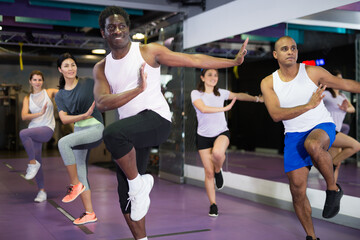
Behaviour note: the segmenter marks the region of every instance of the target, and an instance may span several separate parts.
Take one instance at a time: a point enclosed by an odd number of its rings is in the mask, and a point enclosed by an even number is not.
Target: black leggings
[[[163,118],[158,114],[150,110],[145,110],[133,116],[119,120],[105,128],[103,135],[103,139],[106,146],[112,155],[114,159],[118,159],[129,153],[132,148],[135,148],[137,167],[140,174],[144,174],[146,170],[149,158],[149,155],[151,147],[157,146],[164,142],[169,137],[171,126],[171,122]],[[125,212],[125,210],[127,203],[129,189],[127,179],[121,168],[117,166],[118,192],[121,209],[124,214],[130,212],[131,207],[129,206]]]

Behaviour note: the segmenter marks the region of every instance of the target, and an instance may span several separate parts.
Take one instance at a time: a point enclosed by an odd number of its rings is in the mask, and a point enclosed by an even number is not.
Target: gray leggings
[[[78,177],[80,182],[85,186],[87,190],[90,188],[87,177],[87,162],[88,156],[90,149],[96,147],[101,143],[102,139],[102,135],[104,128],[103,124],[94,125],[85,127],[75,127],[74,132],[61,138],[58,143],[58,148],[64,162],[65,166],[76,164]]]

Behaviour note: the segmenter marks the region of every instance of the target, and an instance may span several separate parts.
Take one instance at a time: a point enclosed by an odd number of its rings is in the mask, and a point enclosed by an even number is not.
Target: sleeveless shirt
[[[300,63],[299,70],[297,76],[292,80],[288,82],[285,82],[280,79],[278,72],[278,70],[272,74],[273,78],[273,88],[279,100],[281,108],[290,108],[302,105],[307,104],[312,96],[312,94],[316,91],[317,87],[313,81],[309,78],[306,71],[305,64]],[[310,130],[317,125],[321,123],[330,122],[334,122],[330,114],[327,110],[322,100],[319,105],[315,108],[308,111],[292,119],[282,121],[284,125],[285,129],[285,133],[290,132],[304,132]]]
[[[138,42],[132,42],[130,49],[126,56],[121,59],[113,59],[111,52],[106,56],[105,69],[105,75],[110,86],[112,94],[116,94],[131,90],[138,86],[138,80],[140,77],[140,67],[145,61],[141,55],[139,44]],[[160,74],[160,67],[154,68],[146,64],[144,71],[147,73],[147,86],[145,90],[130,101],[122,106],[118,108],[119,118],[121,119],[133,116],[142,111],[147,109],[152,110],[169,121],[171,121],[171,113],[168,105],[161,91]]]
[[[32,128],[46,126],[50,128],[54,131],[55,125],[55,120],[53,110],[54,112],[54,106],[45,89],[44,89],[38,93],[34,94],[30,94],[29,99],[29,109],[31,113],[36,113],[41,112],[43,106],[47,103],[47,107],[45,112],[42,116],[35,118],[31,120],[28,126],[28,128]]]
[[[340,92],[335,99],[329,91],[325,91],[324,94],[325,96],[323,100],[326,107],[330,113],[335,123],[336,127],[336,131],[340,132],[344,120],[347,112],[340,109],[339,106],[340,105],[341,105],[344,100],[347,100],[346,96]]]

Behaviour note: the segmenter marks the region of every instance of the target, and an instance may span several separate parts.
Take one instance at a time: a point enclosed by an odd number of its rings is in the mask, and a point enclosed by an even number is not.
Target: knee
[[[105,130],[103,132],[103,138],[105,145],[107,145],[115,140],[115,136],[114,132],[110,129],[109,128],[105,128]]]
[[[354,148],[353,152],[356,153],[360,151],[360,144],[358,141],[355,145],[354,147],[353,145],[353,150]]]
[[[22,140],[26,139],[28,136],[25,130],[27,129],[24,129],[20,131],[19,136],[21,139]]]
[[[213,150],[212,155],[214,159],[214,160],[219,161],[223,159],[225,159],[225,153],[221,151],[217,150]]]
[[[209,169],[205,168],[204,170],[205,174],[205,178],[209,179],[213,179],[214,177],[214,173],[215,175],[214,169]]]
[[[306,197],[306,184],[304,183],[297,183],[293,182],[291,183],[290,184],[290,189],[292,197],[294,202],[299,201],[300,201]]]
[[[61,149],[67,148],[65,147],[68,145],[66,139],[66,137],[61,138],[58,142],[58,147],[61,152]]]
[[[319,141],[315,139],[309,139],[311,140],[307,140],[304,142],[304,146],[306,150],[309,154],[311,156],[313,156],[320,152],[321,148],[321,145]]]

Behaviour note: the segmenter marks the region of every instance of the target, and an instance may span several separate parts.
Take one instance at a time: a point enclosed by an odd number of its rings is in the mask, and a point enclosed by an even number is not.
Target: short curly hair
[[[100,13],[99,18],[99,26],[101,30],[104,30],[105,28],[105,22],[108,17],[116,14],[121,15],[124,19],[126,23],[127,26],[130,27],[130,22],[129,15],[123,8],[116,6],[108,6]]]

